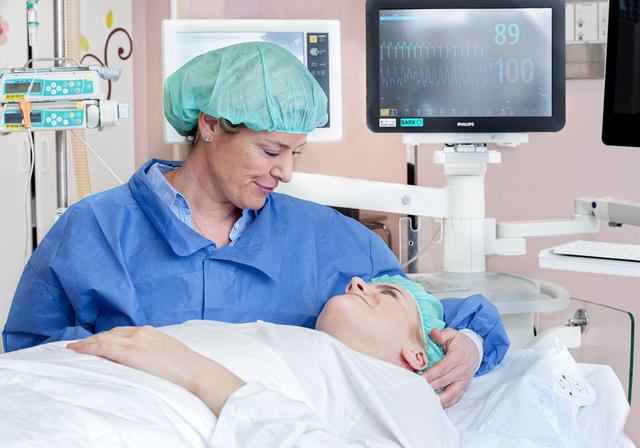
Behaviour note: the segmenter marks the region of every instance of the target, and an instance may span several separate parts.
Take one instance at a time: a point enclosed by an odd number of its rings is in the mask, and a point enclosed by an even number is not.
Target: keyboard
[[[553,249],[553,253],[557,255],[561,255],[592,258],[640,262],[640,245],[613,243],[590,241],[584,241],[580,240],[558,246]]]

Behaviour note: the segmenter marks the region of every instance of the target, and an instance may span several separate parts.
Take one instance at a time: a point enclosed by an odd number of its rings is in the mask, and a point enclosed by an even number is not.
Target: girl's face
[[[396,364],[402,348],[417,343],[417,336],[421,330],[418,308],[412,296],[401,286],[389,283],[368,284],[358,277],[354,277],[347,287],[344,294],[332,298],[327,302],[316,323],[316,329],[332,335],[354,350]]]

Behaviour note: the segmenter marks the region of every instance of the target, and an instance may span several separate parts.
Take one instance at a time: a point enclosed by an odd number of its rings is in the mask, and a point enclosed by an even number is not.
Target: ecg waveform
[[[402,66],[393,66],[380,69],[380,80],[385,87],[399,87],[414,83],[420,87],[428,87],[451,86],[457,88],[481,87],[489,85],[489,77],[492,66],[488,64],[480,64],[476,65],[464,64],[460,64],[455,66],[445,65],[434,67],[428,67],[414,68]]]
[[[391,59],[458,59],[483,58],[486,53],[486,46],[474,43],[455,44],[451,43],[435,42],[419,42],[405,41],[401,42],[383,41],[380,45],[380,61]]]

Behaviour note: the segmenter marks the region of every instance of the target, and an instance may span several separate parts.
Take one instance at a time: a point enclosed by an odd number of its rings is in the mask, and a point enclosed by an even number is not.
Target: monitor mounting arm
[[[609,197],[594,198],[590,197],[582,197],[575,200],[574,217],[569,220],[557,220],[535,221],[503,222],[497,224],[497,236],[504,238],[521,238],[541,236],[547,236],[566,235],[586,233],[595,233],[599,231],[599,221],[605,221],[612,227],[619,227],[625,224],[629,225],[640,226],[640,203]]]
[[[606,196],[608,197],[594,198],[585,197],[576,199],[576,213],[583,214],[589,216],[595,216],[598,220],[607,221],[610,227],[619,227],[625,224],[636,226],[640,226],[640,202],[634,202]]]

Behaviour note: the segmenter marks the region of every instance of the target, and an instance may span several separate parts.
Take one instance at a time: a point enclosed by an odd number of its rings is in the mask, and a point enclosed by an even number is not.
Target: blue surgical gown
[[[234,244],[219,248],[177,218],[152,188],[147,171],[156,160],[144,164],[125,185],[87,197],[70,207],[55,224],[27,263],[16,291],[3,334],[4,350],[11,351],[47,342],[80,338],[121,325],[170,325],[193,319],[205,319],[239,323],[259,320],[313,328],[326,299],[342,292],[353,275],[366,279],[385,274],[402,274],[397,260],[381,239],[357,222],[327,207],[276,193],[269,194],[265,204]],[[489,327],[469,313],[457,318],[487,341],[487,331],[503,332],[496,312]],[[485,359],[498,349],[485,343]]]

